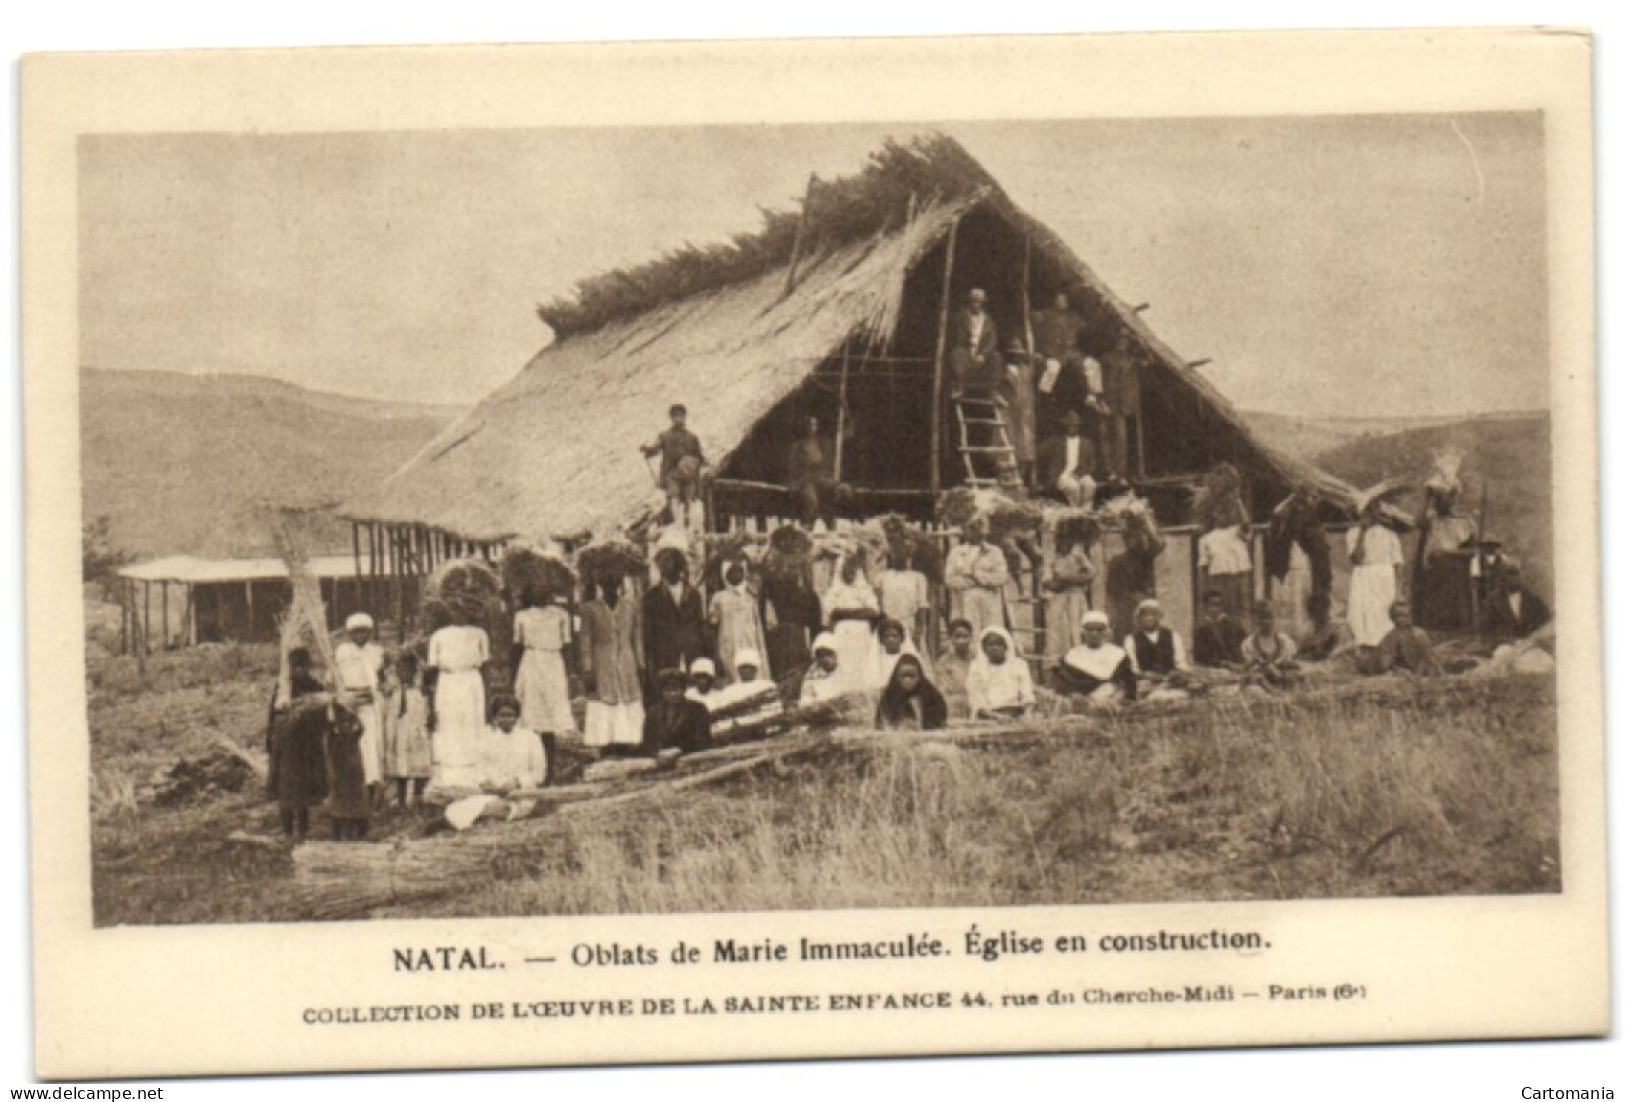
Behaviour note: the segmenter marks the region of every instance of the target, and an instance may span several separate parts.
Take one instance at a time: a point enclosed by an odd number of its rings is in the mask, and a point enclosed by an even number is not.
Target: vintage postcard
[[[1608,1031],[1592,250],[1590,42],[1582,32],[1469,30],[32,56],[22,64],[31,783],[38,1074],[60,1078],[1591,1035]]]

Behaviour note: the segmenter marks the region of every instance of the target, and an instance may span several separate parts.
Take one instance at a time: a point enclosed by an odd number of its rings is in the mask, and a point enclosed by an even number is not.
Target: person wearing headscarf
[[[766,640],[758,599],[748,586],[748,570],[743,558],[724,562],[721,573],[724,587],[712,596],[708,613],[714,640],[713,650],[722,680],[725,684],[737,679],[737,652],[748,649],[759,654],[766,652]],[[762,669],[764,676],[771,676],[771,671]]]
[[[514,681],[515,694],[520,702],[522,721],[528,729],[556,736],[574,736],[576,726],[571,707],[564,653],[572,639],[570,614],[553,601],[550,594],[538,587],[525,587],[521,601],[523,607],[513,620],[514,642],[522,651]]]
[[[1028,664],[1017,653],[1013,638],[1003,627],[993,626],[984,629],[979,638],[979,653],[971,664],[966,685],[969,711],[972,719],[1011,719],[1021,717],[1036,704],[1036,695]]]
[[[713,735],[744,728],[758,729],[771,724],[784,714],[777,684],[760,676],[761,658],[753,649],[743,649],[736,653],[737,678],[733,683],[712,693],[706,701],[713,723]]]
[[[437,788],[477,788],[479,747],[486,721],[486,698],[482,668],[490,659],[489,638],[483,627],[454,622],[435,631],[429,642],[427,665],[436,672],[431,713],[434,765],[431,786]]]
[[[1109,619],[1102,611],[1091,611],[1083,617],[1082,642],[1069,650],[1055,673],[1056,691],[1083,698],[1091,704],[1097,705],[1136,700],[1137,694],[1137,681],[1128,653],[1108,639]]]
[[[688,685],[684,695],[687,700],[710,707],[710,702],[720,694],[721,690],[716,687],[716,672],[714,663],[708,658],[701,658],[692,663],[688,671]]]
[[[624,592],[625,578],[617,568],[607,565],[595,578],[591,595],[580,608],[582,677],[589,686],[583,741],[586,746],[600,748],[636,746],[641,742],[644,716],[641,677],[644,664],[641,603]]]
[[[375,626],[372,617],[363,611],[350,614],[345,623],[346,639],[334,649],[334,659],[339,687],[363,728],[360,749],[367,787],[374,800],[378,797],[383,779],[381,733],[381,718],[376,704],[385,657],[382,647],[374,640]]]
[[[879,648],[875,633],[875,623],[882,618],[878,597],[865,575],[862,553],[853,552],[842,556],[822,599],[828,630],[837,648],[840,676],[847,691],[876,691],[879,687]]]
[[[643,743],[645,752],[653,754],[672,749],[689,752],[705,749],[710,743],[713,732],[711,716],[706,706],[685,696],[685,674],[675,669],[666,669],[655,678],[660,690],[659,699],[647,710],[644,722]]]
[[[949,552],[944,569],[944,579],[954,603],[954,615],[969,620],[978,639],[987,628],[1005,625],[1004,588],[1010,578],[1008,561],[1003,550],[987,541],[987,522],[978,516],[964,525],[962,541]]]
[[[928,681],[918,656],[905,654],[899,656],[877,706],[874,726],[883,730],[941,730],[947,725],[947,704],[941,693]]]
[[[1403,549],[1398,535],[1381,521],[1379,499],[1372,498],[1361,511],[1359,525],[1348,530],[1347,539],[1351,569],[1348,600],[1347,620],[1358,646],[1364,650],[1378,647],[1391,629],[1390,609],[1399,594],[1404,565]]]
[[[1189,670],[1183,641],[1176,631],[1162,626],[1163,608],[1155,598],[1147,598],[1138,605],[1135,612],[1135,627],[1125,638],[1123,646],[1137,679],[1145,684],[1136,688],[1147,690],[1144,699],[1180,699],[1185,697]]]
[[[840,665],[839,645],[833,633],[823,632],[812,643],[813,664],[803,679],[800,700],[802,706],[825,704],[837,701],[846,691]]]

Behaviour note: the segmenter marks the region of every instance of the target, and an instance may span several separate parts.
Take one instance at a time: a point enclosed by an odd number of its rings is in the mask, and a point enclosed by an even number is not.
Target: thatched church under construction
[[[669,404],[685,402],[713,471],[710,523],[720,529],[742,517],[793,516],[784,487],[790,442],[809,414],[838,431],[840,478],[853,487],[852,513],[930,516],[937,493],[962,481],[944,379],[944,317],[974,286],[987,290],[990,311],[1001,333],[1022,333],[1027,314],[1064,289],[1086,324],[1126,326],[1139,370],[1142,409],[1132,462],[1139,491],[1151,498],[1164,525],[1178,526],[1196,480],[1222,460],[1242,471],[1254,517],[1266,514],[1297,483],[1315,483],[1335,502],[1348,488],[1258,440],[1214,385],[1152,333],[1138,310],[1115,295],[1060,238],[1017,207],[975,159],[951,138],[936,136],[882,147],[859,175],[811,183],[799,213],[769,213],[761,231],[712,248],[687,247],[642,266],[586,279],[571,298],[538,308],[556,336],[511,382],[497,389],[371,494],[345,509],[357,530],[357,552],[379,573],[416,576],[451,554],[490,554],[508,539],[551,539],[568,544],[647,522],[665,503],[639,447],[664,425]]]

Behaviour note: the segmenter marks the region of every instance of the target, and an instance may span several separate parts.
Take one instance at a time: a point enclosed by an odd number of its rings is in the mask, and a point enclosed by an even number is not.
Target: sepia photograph
[[[1554,892],[1560,890],[1542,126],[1538,113],[391,134],[87,136],[81,140],[81,439],[97,924]],[[529,337],[540,351],[518,364],[501,353]]]
[[[1325,35],[1323,94],[1298,97],[1281,37],[1032,41],[1033,60],[1095,62],[1095,81],[1191,46],[1221,77],[1198,112],[1178,81],[1139,96],[1009,87],[997,110],[966,105],[1014,56],[994,40],[806,44],[805,56],[771,43],[41,58],[24,74],[40,92],[23,210],[42,261],[27,264],[31,677],[54,708],[31,707],[40,1063],[62,1074],[218,1073],[1585,1035],[1608,1030],[1589,159],[1583,35]],[[585,106],[557,90],[665,81],[662,104]],[[1376,71],[1414,76],[1406,96],[1342,94]],[[816,103],[820,59],[853,75],[847,98]],[[1502,50],[1528,59],[1527,89],[1501,95]],[[88,1050],[71,1041],[130,1018],[143,1030]],[[920,56],[961,64],[964,86],[921,75]],[[779,75],[756,112],[723,93]],[[91,73],[154,98],[81,95]],[[265,1044],[246,1055],[229,1037],[263,1016]]]

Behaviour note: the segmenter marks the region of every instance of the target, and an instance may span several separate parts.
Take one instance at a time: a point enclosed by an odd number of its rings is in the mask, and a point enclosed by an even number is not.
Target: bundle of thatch
[[[424,590],[425,613],[432,607],[450,617],[449,622],[480,625],[505,613],[503,580],[496,568],[483,560],[469,558],[449,560],[442,564],[430,575]]]
[[[889,514],[870,521],[866,526],[876,529],[884,540],[888,564],[897,569],[913,569],[923,574],[930,583],[942,581],[945,557],[941,545],[912,527],[905,518],[897,514]]]
[[[526,543],[513,543],[504,550],[500,563],[500,568],[505,590],[516,603],[528,591],[539,592],[544,600],[568,596],[573,593],[576,582],[575,573],[558,553]]]
[[[643,552],[628,539],[611,537],[595,541],[576,554],[576,565],[584,583],[591,586],[604,576],[624,577],[641,573],[647,568],[647,561]]]
[[[937,513],[940,520],[960,529],[978,518],[987,524],[989,539],[997,543],[1007,537],[1029,535],[1043,527],[1045,510],[1035,501],[1019,500],[994,490],[961,486],[948,490],[938,498]]]
[[[765,588],[773,590],[778,582],[807,577],[814,549],[813,538],[803,529],[791,523],[774,530],[769,536],[767,547],[759,564]]]

